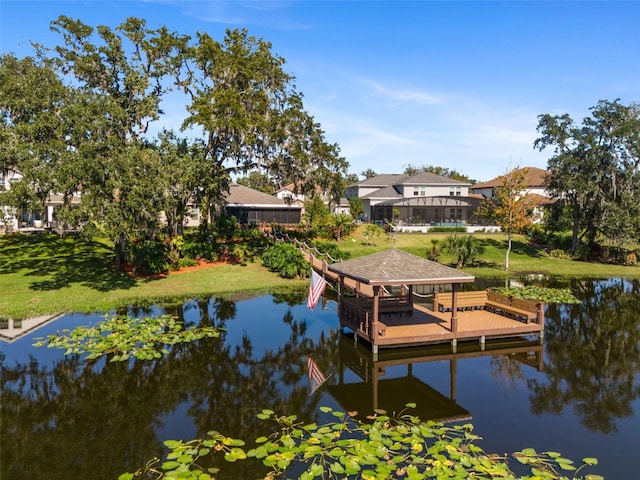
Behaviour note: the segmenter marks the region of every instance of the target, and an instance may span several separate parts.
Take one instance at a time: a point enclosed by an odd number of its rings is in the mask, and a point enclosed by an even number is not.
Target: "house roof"
[[[401,185],[459,185],[461,186],[466,185],[470,185],[470,183],[465,182],[442,176],[427,172],[420,172],[414,175],[409,176],[401,181]]]
[[[376,198],[395,199],[399,199],[403,197],[393,185],[389,185],[389,186],[381,188],[360,198],[367,199]]]
[[[350,185],[347,188],[356,186],[373,188],[376,187],[381,188],[392,185],[397,184],[401,184],[403,180],[410,176],[405,174],[380,174],[373,177],[371,177],[357,183]]]
[[[372,413],[376,409],[383,409],[390,413],[401,412],[406,409],[407,398],[416,400],[416,407],[410,411],[423,421],[432,420],[444,423],[447,422],[469,420],[473,417],[470,412],[458,404],[454,399],[450,399],[416,377],[408,375],[404,377],[379,379],[375,386],[370,383],[363,382],[353,383],[340,383],[326,387],[329,392],[345,411],[358,412],[362,418]]]
[[[545,182],[544,182],[547,171],[536,167],[524,167],[518,170],[526,170],[524,182],[527,187],[545,187]],[[495,188],[501,186],[504,175],[502,175],[488,181],[477,183],[471,187],[472,189]]]
[[[530,198],[538,205],[549,205],[554,204],[556,200],[553,199],[545,196],[533,193],[531,193],[526,196]]]
[[[278,198],[236,183],[231,183],[229,193],[225,196],[226,206],[232,206],[255,207],[284,208],[301,208],[296,205],[290,205]]]
[[[469,283],[475,280],[474,276],[461,271],[394,248],[395,249],[380,252],[369,255],[332,264],[328,266],[328,270],[370,285],[411,285],[461,283]]]
[[[290,183],[277,190],[275,193],[283,192],[285,191],[299,195],[303,192],[303,182],[299,182],[296,184]],[[315,193],[322,194],[322,189],[320,186],[316,185],[314,189]]]

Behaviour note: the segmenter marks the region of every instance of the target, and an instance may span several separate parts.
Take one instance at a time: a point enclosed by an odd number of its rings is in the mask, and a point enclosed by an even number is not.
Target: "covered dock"
[[[449,342],[455,350],[458,340],[477,340],[483,346],[486,339],[527,335],[536,335],[542,340],[544,325],[543,304],[534,302],[521,302],[514,306],[510,298],[490,297],[486,291],[460,292],[460,285],[473,283],[476,277],[461,271],[394,248],[383,252],[322,266],[319,271],[337,281],[339,294],[339,317],[341,326],[354,332],[356,340],[363,340],[369,343],[374,354],[378,353],[379,348],[401,347]],[[420,285],[435,285],[451,290],[438,299],[436,293],[433,307],[414,302],[414,288]]]

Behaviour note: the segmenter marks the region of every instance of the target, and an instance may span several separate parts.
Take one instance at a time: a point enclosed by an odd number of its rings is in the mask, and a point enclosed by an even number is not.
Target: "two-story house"
[[[550,197],[545,184],[546,170],[534,167],[523,167],[524,175],[524,182],[523,194],[531,197],[536,205],[533,213],[537,219],[542,219],[544,209],[555,202]],[[484,198],[489,198],[493,196],[496,188],[501,186],[503,182],[504,174],[488,181],[475,184],[471,187],[471,191],[475,194],[480,195]]]
[[[391,223],[402,225],[449,225],[464,224],[471,219],[480,201],[479,196],[469,194],[470,183],[423,172],[413,175],[403,174],[383,174],[372,177],[347,187],[346,192],[347,199],[356,196],[360,198],[363,204],[365,220],[378,224]]]

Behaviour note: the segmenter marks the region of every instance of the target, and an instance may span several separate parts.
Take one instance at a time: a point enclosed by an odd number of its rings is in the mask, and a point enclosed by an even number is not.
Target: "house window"
[[[462,220],[462,208],[450,208],[449,214],[449,218],[453,220]]]
[[[413,189],[413,195],[416,196],[426,196],[426,186],[414,186]]]
[[[452,196],[461,196],[461,187],[455,187],[451,186],[450,189],[449,195]]]
[[[189,215],[190,219],[194,221],[198,221],[200,216],[199,209],[198,207],[191,207]]]

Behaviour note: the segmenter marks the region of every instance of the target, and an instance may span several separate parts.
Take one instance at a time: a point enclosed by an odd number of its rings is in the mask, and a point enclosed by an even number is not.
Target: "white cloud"
[[[388,88],[374,81],[368,80],[370,81],[363,81],[362,83],[372,89],[375,95],[394,101],[409,102],[427,105],[434,105],[444,103],[444,97],[435,95],[423,91],[398,88]]]

